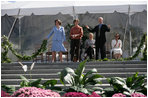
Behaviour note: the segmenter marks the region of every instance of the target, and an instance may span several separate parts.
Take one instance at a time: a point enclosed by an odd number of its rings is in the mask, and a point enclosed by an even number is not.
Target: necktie
[[[100,32],[102,24],[99,24],[99,26],[98,37],[100,37]]]

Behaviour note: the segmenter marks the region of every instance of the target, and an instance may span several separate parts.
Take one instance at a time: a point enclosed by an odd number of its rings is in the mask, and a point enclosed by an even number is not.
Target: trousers
[[[75,60],[74,59],[74,56],[76,56],[76,60],[79,60],[80,50],[80,39],[71,39],[71,52],[70,50],[71,56],[71,61]]]
[[[99,58],[99,51],[101,55],[101,59],[107,58],[106,57],[106,51],[105,44],[100,46],[100,45],[96,43],[96,48],[95,46],[96,50],[96,60],[100,59]]]

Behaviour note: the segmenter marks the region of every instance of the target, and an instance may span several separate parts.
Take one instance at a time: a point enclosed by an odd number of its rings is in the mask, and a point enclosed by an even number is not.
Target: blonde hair
[[[93,36],[95,34],[92,33],[90,33],[88,34]]]
[[[93,40],[93,36],[94,34],[93,33],[89,33],[89,39],[91,36]]]

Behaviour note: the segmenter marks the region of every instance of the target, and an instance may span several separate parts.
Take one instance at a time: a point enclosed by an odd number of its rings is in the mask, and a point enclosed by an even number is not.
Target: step
[[[122,73],[117,72],[119,73],[98,73],[98,74],[103,76],[107,78],[110,77],[123,77],[123,78],[131,76],[132,75],[136,73],[134,72],[127,72],[125,73],[126,72]],[[1,79],[20,79],[20,75],[24,75],[25,77],[30,78],[30,74],[2,74],[1,77]],[[42,78],[49,79],[54,78],[58,78],[60,77],[56,74],[32,74],[32,78],[35,79]],[[148,73],[144,72],[139,72],[139,75],[145,75]]]
[[[97,64],[99,65],[86,65],[86,68],[147,68],[147,65],[145,64],[104,64],[106,65],[102,64]],[[56,68],[61,69],[62,69],[66,67],[75,68],[79,67],[77,66],[73,65],[75,66],[69,65],[59,65],[61,66],[57,65],[35,65],[33,69],[33,70],[36,69],[58,69]],[[17,70],[22,69],[22,66],[18,65],[16,66],[10,66],[12,67],[8,66],[3,66],[2,65],[1,70]],[[30,67],[31,66],[28,66],[28,70]]]
[[[87,62],[86,65],[88,65],[89,64],[90,65],[95,64],[99,65],[97,64],[147,64],[147,61],[90,61],[92,62]],[[37,65],[79,65],[79,62],[72,62],[58,63],[48,63],[44,62],[46,63],[34,63]],[[7,63],[1,65],[3,66],[12,66],[19,65],[17,61],[16,63]],[[21,62],[26,65],[31,65],[32,63],[33,62],[26,63],[28,62]]]
[[[99,73],[112,72],[147,72],[147,69],[145,68],[96,68]],[[32,74],[36,74],[43,73],[41,74],[45,73],[46,74],[51,73],[55,73],[60,72],[64,69],[35,69],[31,71]],[[2,70],[1,73],[4,74],[23,74],[24,73],[23,69],[18,70],[17,71],[15,70]],[[84,72],[87,72],[91,70],[93,68],[89,69],[87,67],[87,70],[86,68]],[[29,74],[31,72],[29,71],[25,72]]]

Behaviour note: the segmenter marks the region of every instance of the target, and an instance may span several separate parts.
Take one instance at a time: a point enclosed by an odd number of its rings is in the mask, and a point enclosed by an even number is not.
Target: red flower
[[[10,97],[10,95],[4,91],[2,89],[1,91],[1,97]]]
[[[87,95],[83,93],[79,92],[67,92],[69,93],[65,93],[63,97],[87,97]]]

